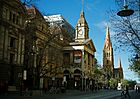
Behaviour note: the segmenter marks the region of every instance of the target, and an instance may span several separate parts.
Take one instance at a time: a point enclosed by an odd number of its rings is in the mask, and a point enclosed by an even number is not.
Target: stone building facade
[[[24,43],[25,39],[24,32],[24,26],[26,13],[26,9],[19,0],[0,0],[0,13],[1,11],[0,18],[0,69],[0,82],[3,86],[4,83],[7,83],[12,86],[16,86],[14,85],[20,86],[21,82],[22,75],[22,71],[24,59]]]

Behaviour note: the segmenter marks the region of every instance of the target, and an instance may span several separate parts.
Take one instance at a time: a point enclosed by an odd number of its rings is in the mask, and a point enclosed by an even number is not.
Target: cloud
[[[107,25],[107,22],[105,21],[101,21],[101,22],[94,24],[94,26],[100,29],[104,29]]]
[[[101,30],[103,31],[101,32],[106,32],[106,27],[109,26],[110,31],[110,35],[113,36],[114,36],[115,32],[111,29],[111,24],[109,22],[105,21],[101,21],[101,22],[95,24],[93,25]]]

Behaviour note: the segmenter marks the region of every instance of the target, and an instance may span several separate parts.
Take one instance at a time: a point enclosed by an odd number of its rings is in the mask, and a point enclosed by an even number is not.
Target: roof
[[[106,33],[106,37],[104,47],[104,49],[110,47],[112,48],[112,42],[111,44],[110,34],[109,27],[107,25]]]
[[[93,41],[92,43],[92,39],[87,39],[82,42],[74,42],[70,43],[70,46],[82,46],[86,45],[87,47],[85,48],[88,48],[93,51],[96,52],[96,51]]]
[[[87,39],[82,42],[73,42],[69,44],[71,45],[84,45],[88,42],[92,40],[91,39]]]
[[[84,15],[84,11],[81,11],[79,21],[78,19],[77,26],[79,24],[83,24],[88,27],[88,25]]]

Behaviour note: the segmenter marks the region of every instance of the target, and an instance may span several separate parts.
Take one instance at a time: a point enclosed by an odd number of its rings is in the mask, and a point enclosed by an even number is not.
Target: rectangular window
[[[63,59],[64,63],[65,64],[69,64],[70,62],[70,54],[68,53],[64,53],[64,61]]]
[[[18,24],[21,25],[22,25],[22,17],[20,16],[18,16]]]
[[[15,43],[16,39],[12,37],[10,39],[10,47],[15,47]]]
[[[88,65],[90,65],[90,60],[91,62],[90,55],[90,54],[88,54]]]
[[[7,13],[6,8],[3,8],[3,15],[2,13],[4,19],[5,18],[7,17]]]
[[[19,16],[17,16],[16,19],[16,24],[19,25]]]
[[[12,12],[10,11],[9,18],[10,22],[12,19]]]
[[[10,54],[10,63],[13,64],[14,62],[15,55],[11,53]]]
[[[13,13],[13,23],[15,23],[16,17],[15,13],[14,15]]]

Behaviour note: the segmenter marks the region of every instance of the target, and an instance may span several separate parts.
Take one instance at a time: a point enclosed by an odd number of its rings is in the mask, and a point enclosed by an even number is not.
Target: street
[[[130,94],[130,99],[136,99],[140,99],[140,93],[136,93],[135,91],[131,91]],[[123,96],[117,96],[109,99],[128,99],[129,99],[128,96],[126,98]]]
[[[43,96],[27,96],[11,95],[6,95],[0,96],[0,99],[129,99],[124,97],[125,96],[121,96],[121,91],[109,90],[101,90],[97,92],[90,92],[92,91],[85,92],[77,90],[67,90],[67,92],[66,93],[52,94],[47,93],[42,95]],[[140,97],[140,93],[137,93],[133,90],[131,90],[130,93],[131,99],[139,99]]]

